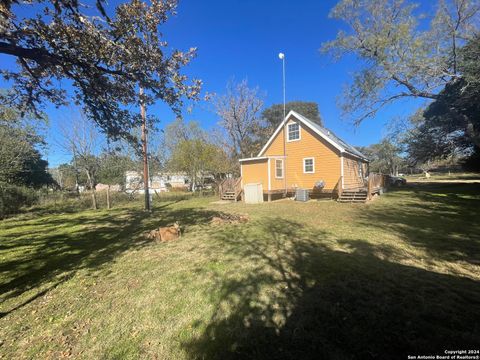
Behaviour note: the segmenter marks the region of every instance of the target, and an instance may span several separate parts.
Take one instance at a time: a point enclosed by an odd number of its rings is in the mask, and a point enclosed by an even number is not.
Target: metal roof
[[[296,112],[293,112],[295,116],[300,118],[311,126],[320,132],[325,136],[329,138],[334,142],[338,144],[345,149],[345,151],[363,159],[368,160],[368,158],[354,147],[350,145],[343,140],[337,136],[330,130],[310,120],[304,116]]]

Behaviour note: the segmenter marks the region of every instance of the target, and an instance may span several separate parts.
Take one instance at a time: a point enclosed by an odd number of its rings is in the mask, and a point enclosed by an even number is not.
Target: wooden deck
[[[387,181],[386,176],[382,174],[370,173],[365,185],[361,186],[342,188],[342,178],[341,176],[333,189],[324,189],[320,190],[312,189],[307,189],[311,198],[335,198],[341,202],[365,202],[369,200],[376,194],[381,194],[385,189]],[[241,197],[243,200],[243,190],[241,187],[241,178],[230,178],[224,180],[219,187],[219,194],[221,199],[226,200],[238,201]],[[263,194],[267,201],[271,201],[275,198],[277,199],[281,198],[295,196],[297,188],[288,188],[286,189],[264,190]]]

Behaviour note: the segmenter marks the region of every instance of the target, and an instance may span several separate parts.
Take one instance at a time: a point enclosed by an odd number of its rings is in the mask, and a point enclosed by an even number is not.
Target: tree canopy
[[[298,101],[292,101],[285,104],[286,113],[287,115],[289,111],[293,110],[306,117],[310,120],[319,124],[323,126],[323,122],[320,116],[318,104],[314,102]],[[283,120],[283,104],[274,104],[262,111],[262,119],[266,122],[266,126],[271,129],[275,129]]]
[[[459,50],[458,59],[458,66],[461,77],[451,80],[439,94],[438,98],[430,104],[425,110],[418,113],[411,119],[414,126],[407,136],[406,140],[408,153],[413,162],[423,162],[439,158],[444,158],[453,156],[460,157],[473,157],[478,159],[480,154],[480,65],[478,60],[480,56],[480,34],[475,39],[471,40],[466,46]]]
[[[130,129],[138,125],[140,120],[134,105],[144,102],[148,104],[160,99],[179,113],[183,97],[196,98],[200,90],[201,80],[190,81],[180,71],[196,54],[195,47],[186,51],[172,50],[159,28],[176,10],[177,0],[153,0],[149,1],[131,0],[112,8],[103,0],[88,4],[66,0],[40,0],[33,2],[25,0],[5,0],[0,4],[0,54],[9,55],[17,60],[18,68],[13,70],[2,69],[1,75],[14,86],[12,91],[2,95],[2,101],[18,107],[24,111],[31,110],[38,112],[47,101],[59,106],[67,103],[70,99],[83,106],[84,113],[98,124],[111,138],[122,137],[131,138]],[[73,94],[68,93],[63,83],[71,85],[74,90]],[[144,96],[138,97],[138,86],[144,88]]]
[[[380,173],[393,175],[397,175],[400,168],[405,165],[405,161],[401,155],[402,150],[400,146],[388,139],[383,139],[380,143],[374,144],[367,147],[359,147],[359,150],[369,158],[370,162],[369,167],[370,171]]]
[[[263,110],[261,115],[262,121],[262,125],[257,132],[257,142],[260,149],[268,140],[278,126],[283,120],[283,104],[274,104]],[[298,101],[292,101],[285,104],[285,114],[288,114],[289,111],[293,110],[322,126],[324,125],[320,115],[318,104],[314,102]]]
[[[415,98],[438,99],[439,93],[446,84],[461,77],[458,65],[459,49],[478,32],[480,6],[477,0],[439,0],[435,12],[427,19],[418,9],[418,4],[403,0],[340,0],[331,12],[330,17],[344,21],[348,26],[348,31],[340,30],[335,40],[323,44],[322,50],[331,53],[337,58],[352,54],[361,60],[361,66],[353,75],[353,80],[341,98],[341,106],[344,112],[352,117],[357,124],[365,119],[376,115],[379,110],[386,105],[403,98]]]
[[[124,185],[126,177],[125,176],[126,172],[130,170],[135,169],[136,163],[129,157],[124,155],[113,153],[105,152],[100,155],[99,160],[98,182],[101,183],[111,185]]]
[[[22,185],[36,188],[54,183],[53,179],[47,171],[48,162],[43,159],[38,149],[43,143],[42,138],[36,134],[32,128],[25,128],[17,126],[11,123],[6,123],[0,120],[0,183],[18,185]]]

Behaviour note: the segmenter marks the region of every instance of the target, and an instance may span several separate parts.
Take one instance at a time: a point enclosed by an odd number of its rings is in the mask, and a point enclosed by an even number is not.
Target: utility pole
[[[140,106],[142,122],[141,129],[142,152],[143,158],[143,180],[144,184],[145,206],[145,211],[151,211],[150,203],[149,190],[149,173],[148,162],[147,143],[147,139],[146,116],[146,111],[144,102],[143,97],[143,89],[141,86],[139,90],[140,100]]]
[[[287,192],[286,161],[286,135],[287,137],[286,130],[286,96],[285,73],[285,54],[283,53],[279,53],[279,59],[282,60],[282,64],[283,86],[283,121],[282,119],[283,127],[283,166],[284,188],[284,196],[286,197],[287,196]]]

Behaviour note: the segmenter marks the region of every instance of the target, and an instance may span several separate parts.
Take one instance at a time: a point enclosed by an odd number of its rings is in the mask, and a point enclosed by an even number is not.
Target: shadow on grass
[[[388,229],[393,232],[398,234],[408,243],[424,250],[433,258],[450,261],[463,261],[473,264],[480,264],[480,184],[433,183],[417,184],[398,191],[398,202],[389,207],[381,206],[372,208],[359,214],[360,221],[374,230],[374,228]],[[389,196],[397,197],[395,192]]]
[[[245,264],[255,264],[253,268],[230,274],[217,274],[217,283],[210,291],[212,304],[216,310],[205,327],[200,319],[194,326],[201,335],[183,345],[192,359],[405,359],[408,354],[443,354],[445,349],[476,348],[480,347],[480,283],[468,279],[436,273],[383,260],[378,257],[387,258],[394,251],[386,247],[378,248],[360,240],[344,240],[348,251],[337,250],[329,239],[329,234],[298,223],[278,218],[272,218],[240,227],[225,228],[210,235],[235,259],[241,258]]]
[[[13,219],[2,224],[2,229],[7,233],[3,237],[0,249],[3,260],[0,266],[0,289],[2,303],[10,298],[8,308],[1,308],[0,317],[4,316],[34,300],[73,276],[80,269],[95,270],[110,262],[127,250],[142,247],[149,243],[142,235],[145,231],[179,221],[184,227],[208,222],[217,212],[194,208],[172,208],[171,205],[177,202],[163,203],[155,207],[153,213],[149,214],[139,209],[118,208],[108,212],[80,212],[76,214],[57,216],[39,216],[24,222]]]

